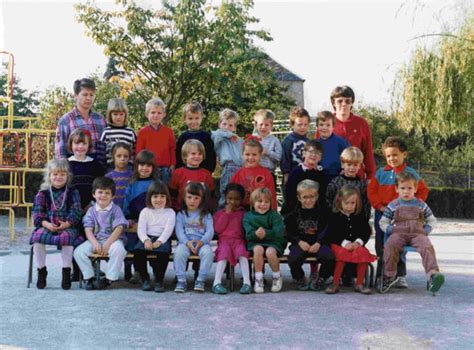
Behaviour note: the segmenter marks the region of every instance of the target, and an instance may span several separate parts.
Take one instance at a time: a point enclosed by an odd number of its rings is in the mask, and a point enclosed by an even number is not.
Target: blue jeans
[[[190,249],[185,245],[180,243],[177,247],[174,253],[174,263],[175,271],[178,281],[186,281],[186,271],[187,263],[188,259],[191,254]],[[199,249],[198,254],[200,258],[200,265],[198,277],[197,279],[200,281],[205,281],[207,275],[211,270],[214,259],[214,254],[211,247],[207,243]]]

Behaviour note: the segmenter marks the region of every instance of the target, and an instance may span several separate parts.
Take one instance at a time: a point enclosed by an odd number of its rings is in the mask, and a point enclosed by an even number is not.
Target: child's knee
[[[274,248],[270,247],[269,246],[266,250],[266,257],[269,258],[276,258],[277,256],[277,252]]]
[[[264,250],[263,246],[258,245],[253,247],[253,252],[254,256],[263,256],[264,252]]]

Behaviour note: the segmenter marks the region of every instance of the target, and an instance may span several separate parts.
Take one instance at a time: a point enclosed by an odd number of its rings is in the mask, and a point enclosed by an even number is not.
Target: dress
[[[93,200],[92,191],[92,184],[95,178],[99,177],[104,175],[104,169],[101,164],[97,161],[87,156],[85,161],[79,161],[73,156],[68,158],[69,166],[72,175],[72,179],[71,184],[79,191],[81,199],[81,206],[84,210],[88,204]]]
[[[371,254],[365,246],[371,235],[371,229],[367,219],[363,213],[357,214],[352,214],[348,215],[340,211],[332,214],[329,219],[327,231],[327,239],[334,253],[336,261],[340,261],[354,263],[367,263],[375,261],[377,257]],[[343,248],[347,243],[357,242],[361,244],[361,246],[352,251]]]
[[[245,236],[242,224],[242,222],[245,212],[242,207],[238,210],[230,213],[226,213],[224,208],[215,213],[214,218],[214,230],[218,237],[218,241],[217,250],[215,251],[216,261],[227,260],[231,265],[235,266],[238,262],[238,258],[242,256],[248,259],[249,255],[246,246]]]
[[[49,245],[66,246],[77,245],[83,242],[83,239],[79,239],[79,234],[77,226],[81,221],[82,211],[80,204],[80,198],[79,193],[76,189],[68,187],[64,187],[60,189],[56,189],[52,187],[51,190],[40,190],[35,197],[34,203],[32,211],[35,229],[32,233],[30,244],[39,243]],[[59,225],[59,221],[67,221],[71,223],[71,227],[59,232],[52,232],[40,225],[45,220],[54,224]]]

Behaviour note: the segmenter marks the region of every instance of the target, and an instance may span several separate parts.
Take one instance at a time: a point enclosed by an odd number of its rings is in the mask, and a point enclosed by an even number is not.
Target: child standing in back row
[[[277,185],[275,171],[279,164],[282,154],[282,147],[280,141],[275,136],[271,134],[273,127],[273,122],[275,118],[275,114],[271,110],[265,109],[260,109],[255,113],[253,118],[256,135],[260,138],[259,140],[262,145],[263,149],[262,155],[260,161],[261,166],[267,168],[272,174],[274,179],[275,189]]]
[[[134,130],[127,126],[128,112],[127,106],[124,100],[119,98],[111,98],[108,103],[106,116],[107,126],[103,131],[99,141],[106,143],[106,148],[107,168],[111,170],[114,166],[113,162],[112,149],[115,143],[119,142],[123,142],[129,145],[131,153],[129,157],[129,163],[131,168],[133,165],[133,158],[135,146],[137,138]]]
[[[145,149],[153,152],[156,158],[156,165],[159,178],[167,185],[170,180],[176,164],[176,141],[172,129],[162,124],[162,122],[166,115],[166,106],[162,100],[158,98],[153,98],[146,103],[145,114],[150,124],[142,128],[138,135],[136,151],[138,153]]]
[[[231,178],[242,165],[243,163],[241,154],[243,141],[236,133],[238,118],[238,114],[232,110],[227,108],[219,113],[219,130],[213,131],[211,136],[214,143],[215,151],[219,160],[222,169],[220,183],[220,188],[219,207],[224,207],[225,203],[225,199],[224,190]]]
[[[203,109],[200,103],[196,102],[190,102],[185,105],[184,110],[184,122],[188,129],[179,136],[176,143],[176,169],[186,165],[182,158],[182,148],[186,141],[192,139],[198,140],[203,144],[205,151],[205,158],[202,162],[201,167],[208,170],[211,174],[214,172],[216,165],[216,155],[210,133],[202,129],[201,125],[203,117]]]
[[[310,117],[308,112],[302,107],[295,107],[291,112],[290,117],[289,115],[290,126],[293,131],[283,139],[282,144],[282,154],[280,166],[283,176],[283,186],[286,185],[289,175],[294,168],[303,162],[303,149],[305,144],[308,139],[307,135],[310,124]]]

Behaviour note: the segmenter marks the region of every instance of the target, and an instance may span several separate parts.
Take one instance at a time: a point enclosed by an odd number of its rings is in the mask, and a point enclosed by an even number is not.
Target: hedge
[[[429,195],[426,202],[430,207],[436,217],[449,218],[474,219],[474,189],[439,188],[430,188]]]

